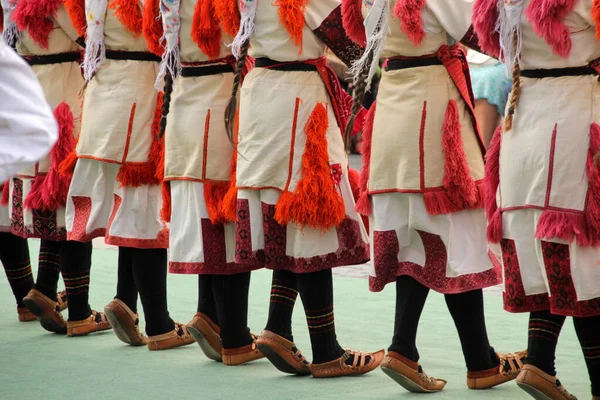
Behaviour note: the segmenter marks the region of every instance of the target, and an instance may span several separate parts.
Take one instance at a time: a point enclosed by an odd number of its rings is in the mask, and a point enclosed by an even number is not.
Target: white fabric
[[[180,45],[180,30],[181,26],[180,9],[180,0],[161,0],[160,5],[160,14],[162,19],[163,31],[163,36],[160,41],[165,45],[165,50],[163,53],[159,71],[156,81],[155,86],[159,91],[162,88],[165,75],[169,73],[174,80],[181,72]]]
[[[4,42],[0,40],[0,183],[46,156],[58,138],[58,129],[56,121],[50,108],[45,99],[43,91],[30,68],[12,49],[8,48]]]
[[[203,263],[205,259],[205,246],[201,221],[209,219],[204,196],[204,184],[190,181],[171,181],[172,212],[170,226],[171,236],[170,234],[169,262],[188,263]],[[224,224],[225,236],[226,262],[231,263],[235,261],[236,238],[236,228],[234,223]]]
[[[13,45],[19,42],[20,38],[20,32],[17,27],[13,20],[12,15],[17,4],[17,0],[1,0],[0,3],[2,8],[3,14],[3,24],[4,30],[2,34],[5,43]]]
[[[395,230],[398,237],[400,249],[398,256],[398,262],[410,262],[425,266],[426,253],[422,242],[417,230],[440,236],[445,245],[448,259],[446,277],[451,278],[469,274],[484,272],[493,267],[489,259],[486,238],[486,222],[484,210],[468,210],[442,215],[432,216],[427,211],[421,194],[409,194],[388,193],[372,195],[372,216],[370,220],[370,231],[386,231]],[[370,259],[375,259],[373,252]]]
[[[84,78],[88,81],[92,79],[96,70],[102,65],[105,60],[105,53],[106,49],[104,41],[104,34],[106,14],[108,5],[108,0],[85,0],[85,6],[87,22],[86,41],[86,46],[84,59],[82,67],[84,72]]]

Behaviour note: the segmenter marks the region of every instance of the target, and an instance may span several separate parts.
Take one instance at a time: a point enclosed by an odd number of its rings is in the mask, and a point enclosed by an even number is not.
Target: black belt
[[[255,67],[260,68],[266,68],[281,71],[319,71],[315,65],[305,63],[301,61],[285,62],[278,61],[267,58],[257,58],[255,61]]]
[[[599,73],[594,69],[585,65],[584,67],[556,68],[558,69],[538,69],[522,70],[520,74],[522,77],[539,79],[546,78],[553,78],[567,76],[577,76],[596,75]]]
[[[161,58],[157,56],[152,53],[146,52],[115,51],[107,50],[106,53],[106,58],[112,60],[127,60],[140,61],[157,62],[161,62]]]
[[[228,73],[234,73],[234,68],[229,64],[216,64],[218,65],[196,66],[185,66],[182,68],[181,77],[198,77],[214,75]]]
[[[386,71],[397,70],[412,68],[431,66],[439,65],[443,65],[439,58],[435,57],[426,57],[420,58],[414,57],[416,58],[409,58],[403,59],[395,58],[391,58],[387,60]]]
[[[62,53],[46,55],[24,56],[25,61],[31,66],[38,65],[43,65],[56,64],[78,62],[81,60],[81,54],[78,52],[69,52],[67,53]]]

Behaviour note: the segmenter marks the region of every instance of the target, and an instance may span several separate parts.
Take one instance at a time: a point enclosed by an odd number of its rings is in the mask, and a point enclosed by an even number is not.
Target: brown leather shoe
[[[363,353],[346,349],[345,353],[338,359],[326,363],[316,364],[311,364],[311,373],[314,378],[328,378],[344,376],[359,375],[369,373],[380,365],[385,355],[385,351],[381,350],[375,353]],[[353,363],[351,365],[346,363],[350,357],[354,357]],[[366,362],[366,357],[370,357],[370,361]]]
[[[133,346],[142,346],[147,344],[147,338],[139,331],[139,318],[125,303],[118,299],[113,299],[104,309],[105,314],[113,329],[117,337],[122,341]]]
[[[26,307],[17,307],[18,318],[20,322],[29,322],[37,320],[37,317]]]
[[[188,324],[187,327],[189,332],[207,357],[215,361],[222,361],[222,346],[220,336],[220,329],[209,317],[202,313],[198,312]]]
[[[51,332],[63,334],[67,332],[67,324],[64,320],[57,302],[35,289],[31,289],[27,295],[23,300],[23,302],[32,313],[37,316],[42,327],[46,330]]]
[[[537,400],[577,400],[577,397],[571,394],[565,389],[557,378],[546,373],[540,369],[527,363],[522,369],[516,379],[518,386],[530,395]]]
[[[79,321],[67,321],[67,335],[71,337],[78,336],[85,336],[91,333],[107,330],[111,329],[111,326],[104,313],[98,312],[93,309],[91,315],[87,318],[83,320]]]
[[[499,366],[487,370],[468,372],[467,375],[467,384],[468,388],[478,390],[491,388],[516,379],[517,376],[524,365],[524,360],[527,355],[527,350],[516,353],[506,354],[497,353],[500,360]]]
[[[64,290],[58,293],[57,292],[57,297],[58,301],[57,302],[61,312],[67,309],[68,307],[68,300],[66,292]]]
[[[264,330],[256,341],[258,348],[269,360],[277,369],[285,373],[300,375],[311,375],[310,364],[298,349],[294,343],[275,333],[267,330]]]
[[[227,349],[223,348],[222,353],[222,360],[224,365],[233,366],[241,365],[247,363],[260,359],[265,357],[258,348],[256,341],[257,339],[255,335],[252,334],[253,342],[249,345],[234,349]]]
[[[175,328],[171,331],[164,334],[149,337],[147,345],[149,350],[157,351],[160,350],[165,350],[188,345],[194,343],[194,340],[188,331],[186,326],[175,321]]]
[[[382,371],[404,388],[410,392],[417,393],[431,393],[443,390],[448,381],[427,376],[419,364],[406,358],[400,354],[389,350],[381,365]]]

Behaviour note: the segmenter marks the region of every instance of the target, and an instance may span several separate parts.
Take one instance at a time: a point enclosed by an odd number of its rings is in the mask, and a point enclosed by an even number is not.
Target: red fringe
[[[109,8],[115,10],[114,15],[125,27],[129,32],[133,33],[136,38],[142,33],[143,25],[143,17],[141,8],[138,0],[116,0],[110,4]]]
[[[207,209],[211,223],[215,224],[228,222],[225,216],[223,211],[224,199],[229,190],[229,182],[204,182],[204,196]]]
[[[502,238],[502,221],[501,214],[498,208],[496,197],[498,188],[500,181],[500,156],[502,128],[500,125],[496,130],[491,141],[486,157],[484,184],[484,200],[488,224],[487,236],[489,241],[493,243],[498,243]]]
[[[531,0],[526,10],[526,15],[532,26],[534,32],[544,39],[551,47],[554,53],[562,57],[567,58],[570,53],[572,45],[570,30],[564,22],[564,18],[573,10],[578,0]]]
[[[464,203],[456,204],[455,199],[450,196],[449,192],[445,190],[434,192],[427,192],[423,193],[424,201],[428,213],[432,215],[437,215],[446,214],[467,209],[483,208],[484,186],[483,182],[475,184],[475,202],[471,205],[465,205]]]
[[[295,42],[295,46],[299,48],[299,54],[302,53],[303,47],[303,29],[305,25],[305,21],[304,17],[306,8],[309,0],[275,0],[274,5],[279,7],[279,17],[280,21]]]
[[[600,39],[600,0],[593,0],[592,11],[591,9],[592,18],[596,25],[596,37]]]
[[[498,0],[476,0],[474,5],[472,22],[473,24],[474,30],[477,34],[480,47],[488,54],[497,57],[500,55],[500,40],[499,33],[494,29],[499,18],[498,8]]]
[[[75,147],[73,151],[59,164],[58,169],[59,174],[68,176],[72,176],[74,172],[75,166],[78,158],[76,150],[77,140],[75,142]]]
[[[166,181],[163,181],[162,186],[162,202],[161,217],[164,222],[171,222],[172,207],[171,196],[171,191],[170,182]]]
[[[342,6],[343,25],[346,32],[350,38],[360,46],[365,47],[367,41],[362,12],[362,0],[342,0],[341,8]]]
[[[66,204],[69,189],[71,181],[71,177],[67,175],[61,175],[59,171],[59,167],[64,160],[75,150],[75,140],[73,136],[74,130],[74,118],[71,110],[68,104],[63,102],[55,109],[54,114],[58,124],[59,130],[59,138],[52,150],[50,155],[51,163],[49,171],[44,180],[42,191],[42,200],[44,205],[44,209],[53,211]]]
[[[363,157],[363,162],[360,175],[360,197],[356,203],[356,211],[365,216],[371,215],[371,204],[368,193],[368,184],[370,173],[371,146],[374,121],[376,110],[376,103],[374,103],[369,110],[366,117],[363,134],[361,153]]]
[[[64,0],[65,7],[73,25],[77,32],[80,37],[84,37],[86,35],[87,25],[86,15],[85,8],[85,0]]]
[[[43,210],[44,206],[42,198],[43,185],[44,179],[44,175],[37,174],[34,180],[29,193],[25,199],[24,204],[24,208],[30,209]]]
[[[590,142],[587,159],[586,168],[586,172],[588,179],[587,206],[585,216],[586,216],[587,236],[591,245],[596,246],[600,245],[600,172],[595,157],[600,150],[600,125],[593,123],[590,128]]]
[[[348,170],[348,176],[353,196],[355,203],[359,200],[361,192],[360,187],[360,173],[356,170],[349,167]],[[362,220],[368,233],[369,230],[369,220],[367,216],[361,215]]]
[[[233,37],[237,35],[240,25],[240,15],[237,3],[233,1],[229,0],[213,0],[214,9],[216,14],[220,21],[223,32]]]
[[[213,0],[201,0],[196,3],[192,24],[192,30],[191,34],[192,38],[203,52],[212,59],[216,59],[220,56],[222,36],[218,17],[217,16]]]
[[[52,18],[56,16],[57,10],[64,0],[19,0],[13,14],[13,19],[20,31],[27,31],[34,42],[44,49],[48,49],[49,41],[49,36],[54,28],[54,22]]]
[[[7,206],[9,201],[10,181],[8,180],[3,184],[2,189],[2,196],[0,204],[3,206]]]
[[[327,230],[339,226],[345,217],[345,207],[343,199],[332,182],[326,136],[329,122],[326,107],[322,104],[317,104],[309,119],[305,128],[306,138],[305,150],[302,159],[302,177],[298,183],[294,192],[284,192],[279,199],[276,207],[275,218],[279,224],[284,225],[290,222],[294,222],[302,227],[307,226],[314,229]]]
[[[575,238],[579,244],[585,246],[590,244],[586,237],[585,218],[584,214],[579,214],[550,210],[545,210],[540,217],[536,230],[535,237],[540,239],[555,238],[561,239],[567,241],[571,241]]]
[[[0,6],[0,32],[4,31],[4,27],[3,23],[4,15],[3,10]]]
[[[154,55],[162,56],[164,48],[160,43],[163,33],[163,29],[160,14],[160,0],[146,0],[144,3],[142,32],[147,43],[149,49]]]
[[[395,17],[399,18],[401,22],[401,29],[408,37],[415,46],[420,46],[426,35],[423,24],[422,11],[426,4],[426,0],[398,0],[394,9],[394,13]]]

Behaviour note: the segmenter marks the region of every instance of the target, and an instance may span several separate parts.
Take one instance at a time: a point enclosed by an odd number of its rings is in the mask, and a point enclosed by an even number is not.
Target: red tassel
[[[600,245],[600,173],[597,162],[596,156],[600,150],[600,125],[593,123],[590,129],[590,142],[587,159],[586,172],[588,179],[588,187],[585,216],[586,216],[587,235],[591,245],[596,246]]]
[[[358,171],[354,169],[350,168],[348,168],[348,176],[350,184],[354,199],[356,202],[359,198],[360,196],[360,175]]]
[[[541,239],[561,239],[567,241],[571,241],[576,239],[578,244],[585,246],[589,246],[589,241],[586,237],[585,217],[583,214],[579,214],[550,210],[545,210],[540,217],[536,230],[535,237]]]
[[[55,109],[54,113],[59,129],[59,138],[52,150],[50,155],[51,161],[50,169],[44,180],[42,191],[42,200],[44,204],[44,209],[53,211],[65,205],[71,181],[71,177],[66,175],[61,175],[59,171],[59,166],[75,149],[75,140],[73,136],[74,128],[74,118],[69,105],[63,102]]]
[[[490,146],[486,155],[484,186],[484,194],[486,213],[488,220],[490,220],[496,211],[498,207],[496,198],[497,194],[497,190],[500,182],[500,158],[501,144],[502,126],[499,126],[496,130],[491,141]]]
[[[221,50],[222,35],[218,17],[217,17],[213,0],[203,0],[196,3],[192,24],[192,30],[191,35],[193,40],[197,43],[199,47],[209,58],[214,59],[219,58]]]
[[[279,7],[279,18],[281,23],[294,41],[297,48],[299,48],[299,54],[301,54],[303,49],[303,31],[305,24],[305,12],[308,4],[308,0],[275,0],[274,5]]]
[[[109,9],[115,10],[114,15],[125,28],[137,38],[142,33],[143,25],[142,21],[143,21],[142,11],[138,0],[116,0],[109,5]]]
[[[229,189],[229,182],[204,182],[204,196],[207,209],[211,223],[215,224],[228,222],[223,213],[223,205],[224,199]]]
[[[13,19],[19,30],[28,32],[31,39],[44,49],[48,49],[49,41],[49,36],[54,28],[54,22],[52,18],[56,17],[57,10],[64,0],[19,0],[13,14]]]
[[[365,47],[367,41],[365,28],[362,13],[362,0],[342,0],[342,6],[343,25],[346,32],[351,39],[360,46]]]
[[[146,40],[149,49],[154,55],[162,56],[164,49],[160,43],[163,35],[163,28],[160,16],[160,0],[148,0],[144,2],[142,32]]]
[[[79,36],[83,38],[86,34],[87,24],[85,9],[85,0],[64,0],[64,4],[71,21]]]
[[[72,176],[74,172],[75,166],[78,158],[76,150],[76,146],[75,144],[75,149],[64,159],[58,167],[58,170],[59,174],[68,176]]]
[[[42,192],[43,188],[44,176],[40,174],[36,175],[29,192],[24,202],[24,207],[28,209],[43,210],[44,206],[42,198]]]
[[[318,103],[305,126],[306,140],[305,150],[302,159],[302,177],[297,184],[294,192],[283,192],[276,205],[275,220],[283,226],[292,221],[302,227],[307,226],[314,229],[327,230],[339,226],[345,217],[345,207],[343,199],[336,189],[332,179],[328,153],[326,135],[329,123],[327,109],[323,104]]]
[[[222,28],[225,33],[233,37],[237,35],[239,29],[240,23],[240,15],[237,3],[233,1],[229,0],[213,0],[215,12],[221,23]]]
[[[593,0],[592,13],[591,11],[593,21],[595,22],[596,28],[596,38],[600,38],[600,0]]]
[[[1,203],[3,206],[7,206],[9,202],[9,195],[10,185],[10,181],[7,181],[3,184],[2,189],[2,196]]]
[[[394,10],[394,15],[401,20],[401,29],[408,37],[415,46],[419,46],[425,38],[426,34],[424,29],[422,13],[426,4],[426,0],[398,0]]]
[[[502,214],[500,210],[501,209],[497,209],[490,219],[488,219],[487,234],[487,238],[490,243],[498,243],[502,240],[503,232]]]
[[[162,202],[161,217],[164,222],[170,222],[171,220],[172,207],[171,198],[171,189],[169,181],[163,181],[162,186]]]
[[[499,34],[495,27],[499,18],[498,7],[498,0],[476,0],[473,9],[473,17],[472,21],[475,32],[477,33],[479,44],[486,53],[499,58],[500,52],[500,39]]]
[[[226,221],[235,222],[237,218],[237,195],[238,193],[236,176],[237,162],[237,151],[233,151],[230,169],[230,181],[228,190],[223,199],[222,212],[223,217]],[[239,120],[239,111],[234,122],[234,143],[237,143],[238,138]]]
[[[355,207],[356,211],[362,215],[367,216],[371,214],[371,204],[368,193],[368,184],[370,172],[371,147],[374,121],[376,110],[376,103],[374,103],[369,110],[366,117],[363,134],[361,153],[363,157],[363,162],[360,175],[360,197],[357,202]]]
[[[565,24],[564,19],[574,8],[579,0],[531,0],[526,10],[526,15],[531,24],[534,31],[537,35],[543,38],[551,47],[554,53],[564,58],[568,57],[570,53],[572,45],[571,34],[569,27]]]

